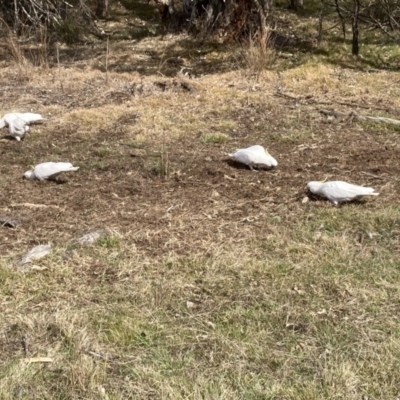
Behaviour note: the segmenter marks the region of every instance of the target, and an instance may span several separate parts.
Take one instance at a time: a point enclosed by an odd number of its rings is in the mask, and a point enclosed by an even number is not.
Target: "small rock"
[[[193,308],[195,305],[193,302],[189,301],[186,302],[186,307],[189,309]]]

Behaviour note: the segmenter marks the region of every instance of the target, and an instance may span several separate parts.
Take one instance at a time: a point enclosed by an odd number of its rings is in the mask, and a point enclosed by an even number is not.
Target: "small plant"
[[[203,143],[210,144],[218,144],[227,143],[225,142],[229,141],[229,136],[223,133],[216,132],[214,133],[203,134],[201,138],[203,142]]]
[[[274,46],[274,41],[271,34],[271,31],[268,31],[266,39],[266,45],[263,45],[258,38],[254,39],[250,36],[242,51],[242,57],[244,61],[245,66],[251,71],[256,73],[260,73],[265,69],[269,68],[273,66],[277,59],[277,55]]]
[[[149,170],[152,174],[157,175],[163,178],[167,178],[169,175],[169,164],[168,153],[163,151],[153,163],[150,167]]]
[[[111,154],[111,150],[108,148],[101,148],[96,150],[96,154],[97,156],[102,158],[110,155]]]
[[[110,249],[111,248],[115,248],[119,247],[120,243],[118,238],[115,236],[106,236],[108,237],[101,238],[98,240],[97,245],[101,247]]]
[[[18,42],[10,29],[8,29],[8,33],[6,39],[6,43],[8,51],[10,55],[16,64],[22,66],[27,64],[27,60],[24,56],[21,48]]]
[[[143,143],[139,141],[134,139],[135,140],[133,140],[129,143],[129,147],[136,149],[139,149],[143,147]]]

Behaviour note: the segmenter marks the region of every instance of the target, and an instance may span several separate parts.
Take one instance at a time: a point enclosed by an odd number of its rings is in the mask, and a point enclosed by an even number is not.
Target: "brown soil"
[[[343,180],[383,188],[381,196],[375,201],[367,201],[364,207],[381,207],[396,201],[399,190],[400,148],[395,140],[375,134],[370,126],[364,129],[352,122],[329,123],[319,116],[314,107],[304,106],[300,122],[304,129],[313,129],[314,138],[286,143],[280,139],[279,130],[291,101],[276,97],[277,107],[266,116],[262,103],[239,109],[228,117],[237,122],[238,130],[230,135],[235,144],[199,144],[198,138],[189,137],[168,141],[162,155],[149,144],[138,150],[129,146],[122,129],[111,127],[102,128],[94,137],[80,137],[74,134],[74,126],[64,126],[55,131],[54,123],[41,126],[43,140],[32,140],[38,127],[32,127],[32,133],[21,143],[11,140],[1,141],[0,210],[2,214],[29,219],[16,229],[0,228],[0,252],[4,255],[36,244],[50,242],[61,245],[69,243],[87,228],[107,226],[131,237],[139,251],[154,256],[172,252],[187,254],[207,251],[210,243],[227,240],[238,244],[246,237],[256,237],[258,231],[267,234],[271,220],[278,216],[284,224],[298,223],[298,216],[306,211],[310,206],[331,207],[329,203],[322,201],[303,204],[306,181],[325,178]],[[227,153],[237,147],[250,145],[256,143],[268,143],[270,152],[277,158],[279,165],[275,170],[254,172],[229,160]],[[27,181],[22,178],[23,172],[36,160],[48,161],[55,160],[73,161],[82,168],[76,173],[65,174],[63,183]],[[66,109],[92,102],[93,93],[86,89],[73,98],[48,93],[46,100],[50,104],[58,103]],[[30,93],[34,97],[40,96],[37,90],[15,85],[11,89],[14,96]],[[252,133],[251,117],[266,125],[265,134]],[[140,124],[140,116],[132,112],[119,124]],[[113,150],[108,154],[102,154],[101,149],[106,144]],[[110,96],[106,97],[107,102],[121,102],[120,98]],[[270,138],[268,131],[276,132]],[[163,162],[168,171],[162,171]],[[52,137],[50,143],[44,137]],[[37,207],[28,204],[46,206]]]

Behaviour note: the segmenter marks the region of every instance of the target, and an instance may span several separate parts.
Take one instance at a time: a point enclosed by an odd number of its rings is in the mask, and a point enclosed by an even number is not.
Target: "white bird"
[[[275,167],[278,165],[277,161],[269,154],[267,150],[263,147],[259,145],[255,145],[244,149],[239,149],[234,153],[228,155],[235,160],[248,166],[252,171],[255,166],[257,168],[262,167],[266,167],[270,168]]]
[[[2,128],[8,126],[14,120],[18,118],[20,118],[26,122],[28,124],[44,120],[44,119],[40,114],[30,113],[8,113],[3,116],[0,120],[0,128]]]
[[[373,188],[359,186],[342,181],[332,181],[324,182],[312,181],[307,184],[308,190],[314,194],[326,197],[336,205],[342,202],[346,202],[350,201],[369,195],[376,196],[380,194],[375,192]]]
[[[18,116],[17,118],[13,120],[8,124],[10,136],[14,137],[17,141],[20,141],[25,135],[29,130],[29,126],[28,123]]]
[[[36,246],[33,248],[28,252],[22,256],[18,262],[19,265],[22,266],[35,260],[38,260],[42,258],[51,252],[51,245],[49,244],[47,245],[40,245]]]
[[[60,162],[47,162],[36,165],[32,171],[26,171],[23,176],[28,179],[35,179],[43,181],[44,180],[52,180],[57,179],[58,175],[64,172],[75,171],[79,169],[79,167],[73,167],[72,163]]]

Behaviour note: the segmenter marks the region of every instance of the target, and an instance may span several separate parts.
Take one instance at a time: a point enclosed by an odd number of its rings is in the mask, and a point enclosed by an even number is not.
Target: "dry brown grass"
[[[193,94],[175,84],[181,68],[175,65],[176,78],[167,78],[157,74],[158,58],[147,76],[119,71],[118,63],[130,52],[131,43],[111,45],[107,84],[104,71],[96,67],[105,54],[101,43],[91,58],[47,71],[31,67],[29,81],[21,88],[13,65],[3,66],[0,110],[37,111],[49,118],[43,126],[34,126],[24,142],[2,141],[0,213],[29,218],[16,230],[0,227],[0,366],[0,397],[28,399],[160,399],[361,399],[390,399],[399,396],[398,368],[400,359],[398,305],[400,301],[397,253],[400,248],[397,199],[400,188],[398,132],[391,126],[324,120],[317,109],[323,106],[348,111],[353,109],[341,103],[360,104],[357,112],[374,113],[400,109],[396,86],[400,74],[381,72],[372,75],[315,63],[279,72],[234,69],[201,75],[205,55],[192,52],[183,62],[193,66]],[[306,181],[326,176],[374,186],[382,193],[378,198],[337,208],[324,201],[303,202]],[[255,143],[265,144],[280,163],[275,171],[254,173],[228,163],[226,154],[238,147]],[[51,160],[70,160],[82,167],[63,184],[24,182],[20,176],[31,164]],[[24,274],[15,268],[15,258],[35,245],[51,241],[54,251]],[[113,234],[88,247],[73,244],[85,229],[108,226]],[[133,85],[165,83],[165,90],[154,89],[142,94],[132,94]],[[135,43],[135,57],[149,57],[151,40]],[[174,47],[172,37],[158,43],[157,51],[167,54]],[[51,357],[52,363],[28,363],[21,360],[33,357]],[[48,206],[31,210],[17,205],[28,202]],[[379,175],[379,180],[362,172]]]

